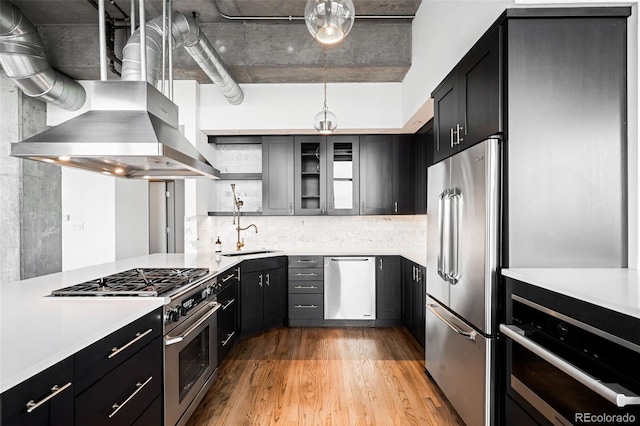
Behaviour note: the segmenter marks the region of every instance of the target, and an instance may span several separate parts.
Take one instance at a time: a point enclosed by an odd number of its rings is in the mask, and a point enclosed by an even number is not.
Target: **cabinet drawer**
[[[235,322],[230,322],[228,321],[220,326],[217,331],[217,338],[218,367],[220,364],[234,345],[237,338],[237,334],[236,329]]]
[[[288,274],[288,279],[291,281],[317,281],[323,279],[323,268],[322,267],[318,268],[314,268],[294,269],[289,269]]]
[[[131,425],[151,404],[162,391],[162,360],[163,342],[162,338],[157,338],[85,391],[76,397],[75,406],[76,424],[97,426],[102,425]]]
[[[73,380],[73,356],[66,359],[8,390],[0,396],[0,425],[56,425],[65,426],[73,424],[74,387]],[[36,404],[43,402],[28,413],[27,404],[31,402]],[[53,386],[57,386],[57,390],[52,390]]]
[[[295,269],[300,268],[315,268],[322,267],[323,263],[323,256],[289,256],[288,264],[290,269],[295,268]]]
[[[137,320],[77,353],[75,360],[75,369],[76,393],[82,392],[87,387],[125,361],[143,347],[162,334],[162,307]]]
[[[141,426],[160,425],[164,424],[163,423],[162,396],[158,396],[154,401],[135,422],[132,426]]]
[[[307,294],[309,293],[314,294],[318,293],[323,294],[324,286],[324,281],[289,281],[288,286],[288,293],[298,293]]]
[[[221,285],[223,289],[228,286],[233,284],[237,284],[239,276],[238,267],[234,267],[226,270],[222,272],[217,275],[217,282]]]
[[[218,324],[226,323],[227,322],[232,322],[234,325],[237,321],[238,309],[238,298],[221,298],[218,295],[218,302],[222,305],[217,314],[217,318]]]
[[[289,319],[324,319],[324,298],[323,294],[289,294]]]

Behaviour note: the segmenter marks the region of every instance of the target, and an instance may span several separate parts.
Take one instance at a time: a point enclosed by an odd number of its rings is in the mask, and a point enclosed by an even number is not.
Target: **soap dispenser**
[[[215,253],[221,253],[222,249],[222,244],[220,240],[220,237],[218,236],[216,241],[215,244]]]

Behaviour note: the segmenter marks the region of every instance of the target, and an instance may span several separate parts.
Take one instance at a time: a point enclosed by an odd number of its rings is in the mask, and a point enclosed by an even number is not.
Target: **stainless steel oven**
[[[585,322],[513,293],[510,300],[512,313],[509,323],[500,325],[500,331],[506,339],[506,400],[507,423],[568,425],[591,424],[640,424],[640,345]],[[598,312],[593,312],[597,317],[606,321],[606,317],[597,316]],[[515,404],[517,408],[511,409],[509,404]],[[522,414],[513,416],[514,411]]]
[[[195,292],[192,288],[182,296],[178,295],[170,304],[165,306],[165,363],[164,374],[165,426],[184,425],[215,379],[217,364],[217,312],[220,306],[217,302],[214,292],[216,286],[214,277],[212,279],[201,284]]]

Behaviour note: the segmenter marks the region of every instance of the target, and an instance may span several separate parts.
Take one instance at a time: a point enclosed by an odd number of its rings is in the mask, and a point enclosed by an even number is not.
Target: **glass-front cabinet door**
[[[359,136],[331,136],[327,137],[311,135],[312,136],[296,136],[294,140],[295,208],[295,215],[359,215]]]
[[[327,140],[327,214],[332,215],[355,215],[359,214],[359,136],[329,136]]]
[[[294,142],[294,152],[295,158],[294,165],[295,183],[294,187],[295,197],[295,215],[323,215],[327,213],[326,196],[326,137],[318,136],[296,136]]]

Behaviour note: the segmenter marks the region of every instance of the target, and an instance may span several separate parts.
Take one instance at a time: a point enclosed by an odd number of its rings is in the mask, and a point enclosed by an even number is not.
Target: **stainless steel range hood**
[[[171,179],[193,177],[219,178],[219,173],[178,130],[178,107],[152,86],[143,81],[93,81],[89,88],[91,107],[89,111],[21,142],[11,144],[11,156],[24,158],[80,168],[126,178]]]

